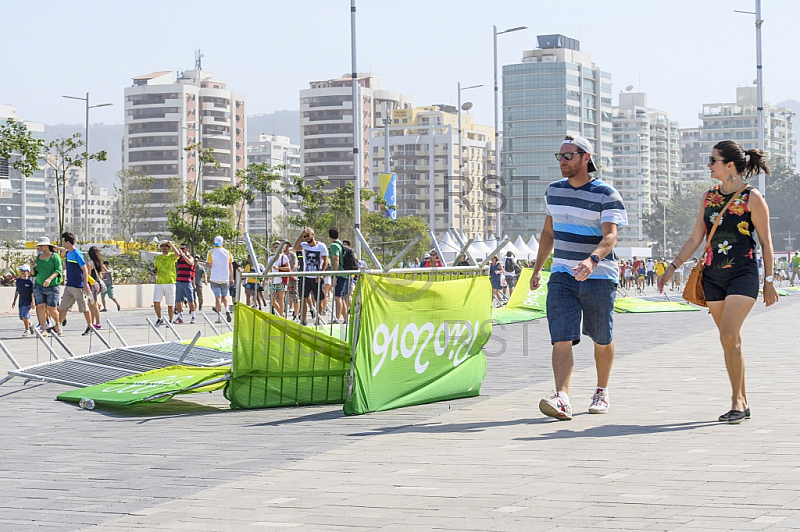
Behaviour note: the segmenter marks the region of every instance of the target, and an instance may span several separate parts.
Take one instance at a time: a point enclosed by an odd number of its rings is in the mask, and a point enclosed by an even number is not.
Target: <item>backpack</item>
[[[505,259],[504,270],[508,273],[515,272],[515,264],[513,259],[509,257]]]
[[[341,266],[346,270],[351,271],[360,270],[360,265],[354,250],[350,247],[342,244],[342,262]]]

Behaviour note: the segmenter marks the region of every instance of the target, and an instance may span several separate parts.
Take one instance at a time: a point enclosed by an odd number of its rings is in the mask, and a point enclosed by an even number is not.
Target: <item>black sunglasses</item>
[[[566,159],[567,161],[571,161],[575,155],[586,153],[582,151],[579,151],[575,152],[555,153],[555,157],[559,163],[562,159]]]
[[[716,158],[713,156],[709,156],[708,159],[709,163],[708,164],[712,165],[719,161],[720,162],[725,163],[724,159],[720,158]]]

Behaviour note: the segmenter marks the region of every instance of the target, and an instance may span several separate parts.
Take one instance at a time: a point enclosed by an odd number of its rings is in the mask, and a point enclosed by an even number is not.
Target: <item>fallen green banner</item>
[[[235,325],[233,345],[232,377],[225,389],[225,397],[230,401],[233,408],[259,408],[280,406],[343,403],[347,394],[346,378],[350,367],[350,352],[348,344],[325,333],[273,315],[237,303],[235,309]]]
[[[353,304],[360,307],[360,320],[353,333],[354,350],[352,391],[344,406],[345,415],[360,414],[437,401],[478,395],[486,370],[486,360],[482,348],[491,336],[491,288],[488,276],[437,282],[408,280],[366,275],[361,279]]]
[[[505,307],[493,309],[493,320],[500,324],[508,324],[533,320],[542,318],[546,316],[547,283],[549,279],[550,271],[542,271],[542,284],[537,290],[530,290],[530,281],[533,270],[525,267],[521,272],[515,289]]]
[[[629,298],[617,298],[615,302],[614,311],[618,313],[641,313],[664,312],[675,312],[698,311],[702,308],[687,303],[674,301],[650,301],[638,298]]]
[[[195,342],[195,346],[200,347],[208,348],[227,353],[232,353],[233,347],[233,332],[227,332],[219,335],[208,337],[201,337]],[[187,345],[191,343],[191,340],[185,340],[180,343]]]
[[[184,366],[171,366],[134,375],[123,377],[108,382],[63,393],[57,396],[58,401],[79,402],[82,398],[91,399],[98,405],[111,405],[126,406],[146,402],[165,402],[177,394],[197,392],[208,392],[221,388],[225,385],[224,379],[230,370],[228,366],[207,368]]]

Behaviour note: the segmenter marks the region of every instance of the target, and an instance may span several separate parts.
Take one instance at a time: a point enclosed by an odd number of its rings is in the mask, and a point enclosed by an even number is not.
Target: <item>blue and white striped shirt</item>
[[[563,272],[573,275],[573,268],[590,256],[602,239],[602,224],[607,222],[622,226],[628,223],[626,211],[620,193],[610,185],[598,179],[592,181],[576,189],[570,185],[567,178],[549,184],[545,194],[546,212],[553,219],[554,241],[554,252],[551,272]],[[614,282],[619,282],[619,272],[616,254],[612,250],[606,257],[602,257],[600,262],[595,268],[589,279],[608,279]]]

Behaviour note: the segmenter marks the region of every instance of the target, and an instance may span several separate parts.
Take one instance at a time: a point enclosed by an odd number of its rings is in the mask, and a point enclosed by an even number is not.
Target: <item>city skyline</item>
[[[751,85],[756,75],[754,15],[734,13],[733,9],[753,11],[754,0],[673,1],[666,6],[653,5],[643,9],[639,1],[577,2],[568,9],[558,2],[497,1],[489,5],[476,1],[427,3],[411,0],[394,6],[358,1],[358,71],[380,74],[387,89],[413,95],[415,105],[456,104],[458,83],[485,85],[469,93],[476,123],[492,124],[492,23],[500,30],[525,24],[530,29],[498,37],[498,65],[519,63],[524,50],[534,50],[536,35],[560,33],[579,40],[582,50],[612,75],[614,100],[630,84],[634,91],[647,92],[650,104],[669,113],[683,128],[696,126],[703,103],[734,100],[736,87]],[[0,102],[15,106],[25,119],[51,124],[83,122],[83,107],[60,97],[90,92],[92,102],[110,102],[115,106],[94,111],[92,123],[122,124],[124,120],[123,89],[131,85],[132,77],[159,70],[192,69],[195,49],[204,51],[203,67],[247,95],[250,115],[299,109],[299,92],[311,82],[350,73],[350,3],[345,0],[296,2],[289,11],[277,2],[228,2],[223,10],[212,1],[200,1],[191,13],[177,4],[143,1],[131,6],[90,1],[69,5],[39,3],[4,7],[9,19],[18,21],[5,30],[7,68],[22,81],[0,88]],[[800,2],[766,0],[762,1],[765,99],[771,103],[800,98],[792,65],[799,52],[781,45],[792,21],[800,18]],[[214,14],[210,31],[175,31],[176,27],[199,28],[209,23],[208,13]]]

